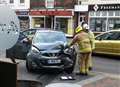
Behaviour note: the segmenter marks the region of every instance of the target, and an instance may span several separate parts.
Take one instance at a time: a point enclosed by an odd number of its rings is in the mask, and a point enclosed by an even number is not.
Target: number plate
[[[50,64],[54,64],[61,63],[61,60],[48,60],[49,65]]]

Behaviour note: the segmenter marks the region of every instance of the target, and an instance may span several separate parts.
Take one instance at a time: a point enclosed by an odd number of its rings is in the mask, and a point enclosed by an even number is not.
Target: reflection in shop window
[[[90,21],[90,29],[93,31],[98,32],[102,32],[106,31],[106,19],[104,18],[91,18]]]
[[[108,21],[108,30],[117,29],[119,29],[120,27],[120,18],[110,18]]]
[[[96,16],[100,16],[100,11],[97,11],[96,14]]]
[[[90,14],[90,16],[94,16],[94,12],[91,11]]]
[[[25,2],[25,0],[20,0],[20,4],[24,4]]]
[[[114,16],[114,11],[109,11],[108,14],[110,16]]]
[[[102,16],[107,16],[107,11],[102,11]]]
[[[67,30],[68,26],[67,28],[68,24],[68,18],[56,18],[56,25],[55,29],[57,30],[64,31],[62,32],[67,33]]]
[[[12,4],[14,3],[14,0],[10,0],[9,3]]]
[[[120,11],[115,11],[115,16],[120,16]]]
[[[44,18],[35,18],[34,21],[34,27],[37,28],[44,28]]]

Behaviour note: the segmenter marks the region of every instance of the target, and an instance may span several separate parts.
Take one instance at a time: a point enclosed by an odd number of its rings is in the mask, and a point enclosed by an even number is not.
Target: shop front
[[[77,23],[78,25],[85,21],[86,22],[88,22],[88,5],[75,5],[74,10],[77,15]]]
[[[30,28],[35,28],[33,29],[40,28],[38,29],[45,28],[49,28],[55,30],[62,31],[67,34],[72,35],[73,35],[73,14],[74,16],[73,12],[68,10],[69,11],[63,10],[51,10],[53,11],[49,10],[37,10],[39,11],[35,10],[31,10],[30,13]]]
[[[120,4],[106,4],[102,5],[103,4],[99,5],[90,5],[89,8],[89,19],[90,29],[91,29],[95,32],[104,32],[115,29],[119,29],[120,27]]]
[[[19,21],[20,25],[20,29],[22,30],[26,30],[29,29],[29,11],[17,10],[16,13],[18,16]]]

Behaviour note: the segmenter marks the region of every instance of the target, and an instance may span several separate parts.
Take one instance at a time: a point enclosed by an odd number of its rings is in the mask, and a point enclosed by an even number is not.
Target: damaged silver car
[[[59,31],[45,30],[39,30],[41,31],[37,31],[32,41],[31,49],[30,50],[28,54],[27,53],[26,66],[28,71],[32,71],[37,69],[41,70],[42,69],[60,69],[66,71],[68,73],[72,73],[73,69],[75,64],[76,56],[75,48],[73,47],[67,48],[67,39],[64,33]]]

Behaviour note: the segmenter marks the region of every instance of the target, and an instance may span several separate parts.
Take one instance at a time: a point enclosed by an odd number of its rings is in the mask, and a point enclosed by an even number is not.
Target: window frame
[[[14,4],[14,0],[9,0],[10,5],[11,4]]]
[[[25,4],[25,0],[19,0],[20,5],[24,5]],[[22,1],[24,2],[21,2]]]

